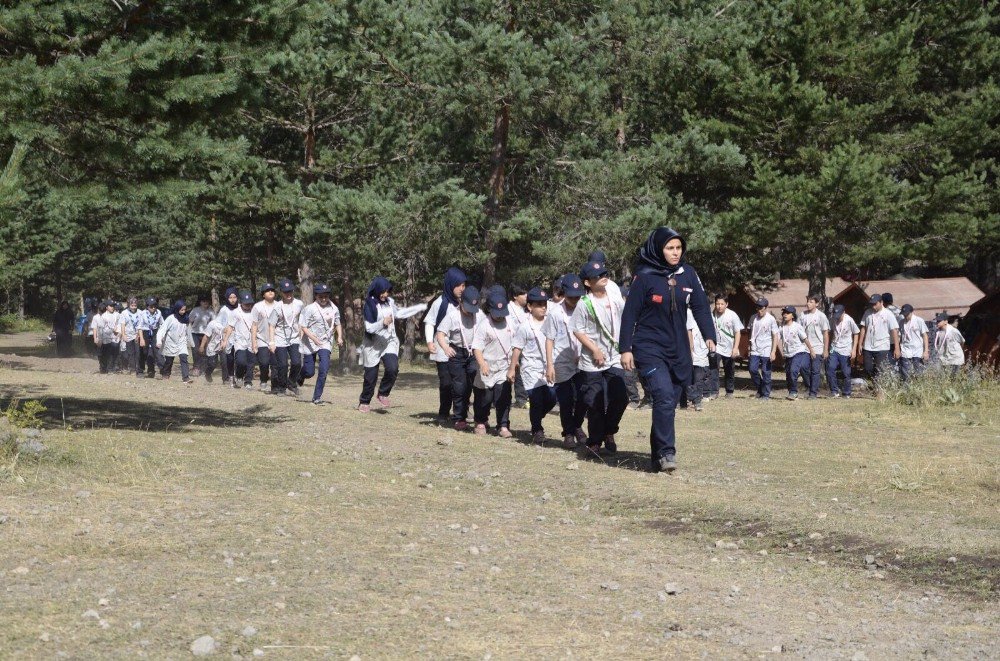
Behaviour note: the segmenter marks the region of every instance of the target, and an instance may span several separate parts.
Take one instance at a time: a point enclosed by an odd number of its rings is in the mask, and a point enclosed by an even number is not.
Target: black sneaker
[[[670,454],[664,456],[659,459],[659,468],[661,472],[671,473],[676,470],[677,464],[676,466],[675,455]]]

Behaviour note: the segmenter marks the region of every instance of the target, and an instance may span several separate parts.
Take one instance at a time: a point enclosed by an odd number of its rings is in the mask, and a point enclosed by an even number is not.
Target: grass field
[[[678,473],[647,473],[649,412],[628,410],[619,439],[619,456],[604,463],[577,460],[571,451],[527,445],[527,411],[514,411],[515,441],[458,433],[433,426],[437,382],[431,370],[404,366],[391,410],[365,415],[352,410],[361,384],[356,376],[330,379],[324,407],[211,385],[97,375],[94,360],[51,358],[37,333],[0,337],[0,392],[5,408],[11,400],[42,400],[47,451],[40,460],[8,458],[0,482],[0,658],[186,657],[195,638],[210,635],[220,654],[274,658],[527,657],[646,658],[679,657],[984,658],[1000,656],[1000,401],[995,390],[974,406],[917,408],[865,399],[758,403],[744,397],[707,403],[704,413],[679,412]],[[547,431],[555,437],[559,422],[550,417]]]

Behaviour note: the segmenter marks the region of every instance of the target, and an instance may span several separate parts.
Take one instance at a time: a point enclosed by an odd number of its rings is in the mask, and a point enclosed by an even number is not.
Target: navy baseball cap
[[[475,286],[468,285],[463,292],[461,299],[462,308],[469,314],[476,314],[480,309],[480,294],[478,290]]]
[[[581,269],[581,276],[585,279],[595,279],[608,275],[608,271],[604,262],[592,261],[583,265]]]
[[[148,307],[152,306],[156,306],[159,300],[155,297],[148,297],[145,301],[146,306]]]
[[[562,289],[565,295],[569,297],[580,297],[585,293],[581,279],[577,274],[565,274],[561,279],[562,285]]]
[[[323,283],[317,283],[313,289],[314,295],[318,295],[323,294],[330,295],[330,288],[327,284]]]
[[[281,292],[293,292],[295,288],[295,284],[288,278],[283,278],[279,283],[279,288]]]
[[[552,286],[554,290],[563,290],[563,284],[564,276],[558,276],[553,282]]]
[[[509,312],[506,297],[494,291],[489,294],[487,298],[487,304],[486,308],[488,313],[495,318],[500,318],[508,316]]]
[[[796,309],[794,306],[788,305],[790,306],[785,306],[782,310],[783,313],[787,313],[794,314],[796,313]]]
[[[943,321],[948,321],[949,317],[948,312],[940,312],[935,315],[934,319],[936,323]]]
[[[914,309],[912,305],[910,304],[904,304],[901,309],[902,314],[906,315],[907,314],[911,313]]]
[[[841,317],[845,312],[845,307],[841,304],[836,304],[833,309],[833,315],[836,319],[836,317]]]
[[[883,300],[883,298],[881,294],[874,294],[870,297],[869,302],[872,306],[876,303],[884,301]]]
[[[761,297],[756,300],[756,306],[759,308],[765,308],[769,306],[769,302],[768,299]]]
[[[261,295],[267,291],[275,291],[276,289],[275,285],[270,282],[265,282],[260,288]]]
[[[254,303],[254,299],[252,295],[249,291],[245,291],[240,292],[239,297],[239,302],[242,304],[250,304]]]
[[[527,302],[547,302],[550,298],[549,294],[545,290],[540,287],[534,287],[527,292]]]

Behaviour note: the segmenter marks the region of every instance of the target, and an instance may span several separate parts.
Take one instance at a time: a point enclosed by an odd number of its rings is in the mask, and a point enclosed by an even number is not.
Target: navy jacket
[[[711,318],[711,312],[705,291],[693,267],[685,263],[674,274],[676,311],[671,311],[671,294],[667,277],[646,273],[637,275],[630,289],[623,313],[619,344],[621,352],[632,352],[637,363],[646,364],[662,359],[667,365],[678,382],[685,383],[690,381],[692,370],[691,349],[687,333],[687,311],[689,306],[705,341],[716,340],[715,326]]]

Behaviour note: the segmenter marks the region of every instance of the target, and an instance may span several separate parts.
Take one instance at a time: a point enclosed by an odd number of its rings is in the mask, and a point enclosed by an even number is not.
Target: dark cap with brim
[[[313,291],[315,295],[319,295],[323,294],[328,295],[330,294],[330,288],[327,284],[323,283],[317,283],[314,287]]]
[[[527,302],[530,303],[546,302],[551,299],[549,295],[545,290],[540,287],[534,287],[527,292]]]
[[[468,285],[462,294],[461,301],[462,309],[469,314],[474,314],[480,311],[480,293],[476,287]]]
[[[940,323],[942,321],[948,321],[949,317],[948,313],[944,312],[940,312],[935,315],[934,319],[936,323]]]
[[[875,303],[882,302],[883,299],[881,294],[874,294],[870,297],[869,302],[869,304],[874,305]]]
[[[581,297],[585,292],[582,282],[579,276],[575,274],[567,274],[562,277],[562,289],[565,295],[569,297]]]
[[[498,292],[492,292],[487,298],[487,304],[486,309],[489,315],[495,318],[501,318],[509,315],[509,310],[505,296],[498,295]]]
[[[248,291],[244,291],[239,294],[239,302],[242,304],[250,304],[255,303],[252,294]]]
[[[756,300],[756,306],[759,308],[766,308],[770,305],[768,299],[761,297]]]
[[[584,279],[593,280],[609,274],[605,264],[602,262],[592,261],[583,265],[581,269],[581,275]]]
[[[295,285],[290,279],[286,278],[279,281],[279,288],[281,292],[286,293],[293,292],[295,288]]]
[[[268,291],[276,291],[276,288],[274,284],[270,282],[267,282],[260,286],[260,293],[262,294]]]
[[[904,304],[901,309],[901,314],[906,315],[911,313],[915,310],[911,304]]]
[[[783,313],[795,314],[797,309],[793,306],[789,305],[790,306],[785,306],[782,310]]]
[[[841,304],[836,304],[833,309],[833,316],[838,317],[842,316],[845,312],[845,306]]]

